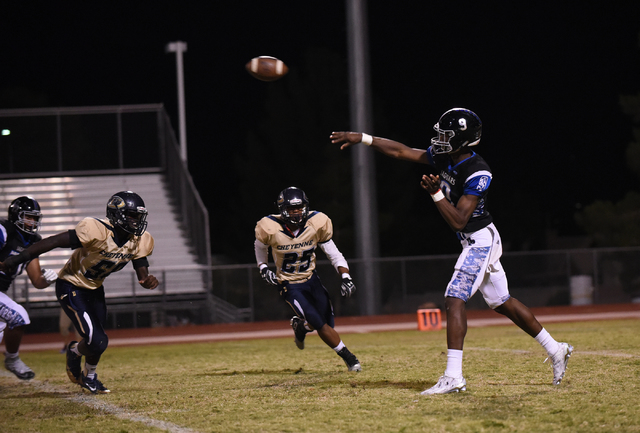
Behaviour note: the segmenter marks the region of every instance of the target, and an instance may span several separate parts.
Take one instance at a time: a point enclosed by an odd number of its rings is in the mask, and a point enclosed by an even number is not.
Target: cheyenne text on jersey
[[[301,243],[292,244],[286,245],[278,245],[277,248],[279,250],[287,250],[300,248],[311,245],[313,244],[313,240],[311,240]]]
[[[115,253],[111,253],[104,250],[103,250],[101,251],[100,252],[100,256],[101,255],[108,258],[116,259],[120,259],[131,260],[134,256],[134,254],[125,254],[117,252]]]

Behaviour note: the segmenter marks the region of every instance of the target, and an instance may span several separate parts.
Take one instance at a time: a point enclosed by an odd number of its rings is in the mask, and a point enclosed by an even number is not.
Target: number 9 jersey
[[[88,217],[82,220],[75,228],[75,233],[81,245],[75,249],[70,258],[60,272],[58,277],[78,287],[93,290],[100,287],[107,276],[124,268],[129,261],[145,258],[153,253],[154,239],[147,231],[140,236],[132,236],[122,244],[116,243],[114,228],[108,220]],[[72,240],[72,248],[76,248]]]
[[[306,281],[311,277],[316,266],[316,256],[315,252],[318,245],[330,241],[333,235],[333,227],[330,218],[322,212],[312,211],[309,216],[304,226],[300,228],[297,234],[291,232],[285,222],[280,219],[280,215],[270,215],[263,218],[257,223],[255,230],[256,240],[272,248],[272,256],[276,266],[278,279],[280,282],[299,283]]]

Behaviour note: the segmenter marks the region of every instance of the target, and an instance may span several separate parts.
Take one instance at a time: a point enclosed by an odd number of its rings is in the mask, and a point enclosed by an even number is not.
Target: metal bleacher
[[[58,177],[0,180],[0,202],[7,208],[12,199],[22,195],[33,196],[40,204],[44,215],[40,232],[43,238],[73,228],[84,217],[105,218],[106,202],[117,191],[132,190],[142,197],[149,212],[148,229],[155,239],[154,253],[149,257],[150,270],[161,282],[161,287],[153,291],[146,290],[139,285],[132,266],[127,266],[122,270],[109,276],[105,283],[106,298],[129,301],[131,296],[136,297],[138,303],[146,297],[182,298],[187,299],[194,294],[200,302],[206,290],[205,276],[195,254],[189,249],[187,241],[172,205],[162,173],[125,175]],[[55,301],[55,291],[53,286],[40,290],[34,289],[25,275],[20,275],[14,283],[13,291],[14,299],[44,305]],[[56,249],[40,256],[41,267],[59,271],[71,254],[71,249]]]
[[[13,199],[23,195],[31,195],[40,203],[44,217],[40,234],[45,237],[74,228],[81,219],[87,217],[106,218],[106,202],[116,191],[133,190],[142,197],[149,211],[148,230],[155,239],[154,253],[149,257],[150,272],[158,278],[160,286],[152,291],[141,288],[131,265],[109,275],[105,282],[108,310],[114,327],[139,327],[138,318],[142,318],[142,326],[158,326],[171,324],[170,317],[187,316],[190,323],[230,322],[246,320],[251,317],[251,308],[239,308],[213,294],[212,264],[208,212],[194,184],[182,155],[169,118],[162,104],[75,107],[24,108],[0,110],[1,136],[2,147],[7,149],[6,158],[0,159],[0,218]],[[36,290],[24,274],[15,279],[9,295],[24,306],[32,317],[56,316],[60,312],[53,287]],[[70,256],[72,250],[56,249],[40,256],[41,267],[59,270]],[[23,158],[21,152],[24,148],[38,158]],[[122,320],[116,320],[116,315],[124,316]]]

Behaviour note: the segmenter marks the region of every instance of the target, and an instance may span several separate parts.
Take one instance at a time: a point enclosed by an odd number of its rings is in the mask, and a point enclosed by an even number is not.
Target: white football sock
[[[13,353],[5,352],[5,358],[8,359],[15,359],[19,357],[19,352]]]
[[[550,357],[554,355],[558,350],[560,346],[556,340],[543,328],[540,332],[535,338],[535,339],[547,352]]]
[[[462,366],[463,352],[462,350],[448,349],[447,356],[447,366],[444,374],[445,376],[457,378],[462,376]]]
[[[342,339],[339,344],[339,345],[332,349],[337,352],[338,352],[344,348],[345,346],[343,342],[342,343]]]
[[[96,371],[97,365],[92,365],[85,362],[84,373],[85,371],[85,377],[89,378],[90,379],[94,379],[96,375]]]

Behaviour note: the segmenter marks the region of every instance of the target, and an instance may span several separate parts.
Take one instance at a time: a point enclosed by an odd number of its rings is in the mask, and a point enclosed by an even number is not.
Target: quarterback
[[[489,307],[508,318],[538,342],[547,352],[553,367],[553,385],[559,385],[564,376],[569,358],[573,350],[572,345],[557,342],[542,326],[527,307],[509,294],[506,275],[500,261],[502,250],[501,238],[487,209],[486,202],[489,187],[492,181],[492,172],[483,158],[470,148],[480,142],[482,127],[481,119],[473,112],[463,108],[454,108],[444,113],[434,127],[438,135],[431,139],[431,146],[427,149],[411,148],[399,142],[358,132],[333,132],[330,137],[333,144],[341,144],[341,150],[357,143],[363,143],[388,156],[398,159],[430,165],[436,169],[439,175],[422,175],[421,186],[429,192],[440,214],[456,234],[462,246],[462,251],[455,266],[453,275],[445,291],[445,305],[447,312],[447,366],[445,372],[434,386],[422,392],[423,395],[444,394],[466,390],[466,381],[462,373],[463,345],[467,330],[466,302],[479,290]]]
[[[148,256],[152,254],[155,240],[146,230],[148,213],[142,198],[134,192],[123,191],[115,194],[109,199],[106,209],[106,219],[86,218],[79,222],[74,229],[46,238],[0,264],[0,270],[11,269],[54,248],[71,248],[75,251],[59,273],[56,283],[56,295],[61,306],[83,338],[80,342],[71,341],[66,349],[67,373],[70,380],[93,393],[110,393],[109,389],[98,379],[96,369],[101,356],[108,346],[108,338],[103,326],[107,316],[103,282],[107,276],[122,269],[131,261],[141,286],[148,289],[155,289],[159,284],[157,279],[148,272]],[[81,364],[81,356],[85,356],[84,370]]]
[[[255,230],[255,257],[263,280],[268,284],[278,288],[282,297],[293,310],[295,315],[290,322],[295,334],[294,342],[299,349],[303,350],[306,333],[316,330],[321,339],[343,359],[350,371],[361,371],[361,366],[357,358],[347,348],[334,328],[334,312],[327,289],[323,286],[316,272],[316,249],[320,246],[342,278],[341,295],[349,297],[355,292],[355,286],[350,276],[347,262],[332,240],[333,226],[329,217],[323,213],[309,210],[309,202],[303,190],[290,186],[279,194],[276,204],[280,213],[267,216],[258,221]],[[268,268],[268,250],[270,246],[276,269],[275,273]]]

